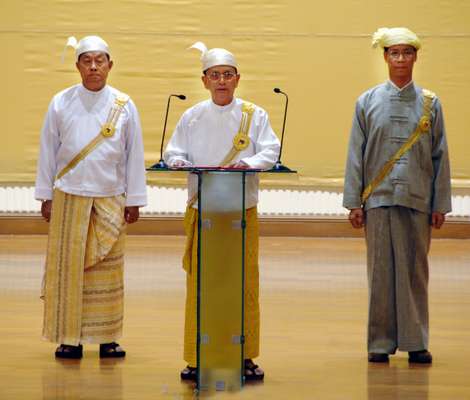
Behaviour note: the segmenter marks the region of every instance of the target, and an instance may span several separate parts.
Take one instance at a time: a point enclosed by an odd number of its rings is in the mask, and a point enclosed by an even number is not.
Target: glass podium
[[[245,229],[245,181],[247,172],[242,170],[222,171],[199,170],[198,174],[198,297],[197,316],[198,330],[197,345],[198,389],[204,391],[237,391],[243,386],[244,307]]]
[[[197,388],[200,392],[231,391],[239,391],[244,383],[244,290],[245,268],[245,186],[247,175],[262,172],[296,172],[276,170],[265,171],[250,169],[220,168],[216,167],[163,168],[156,166],[147,169],[151,171],[184,171],[196,174],[198,178],[197,206],[198,210],[198,225],[197,252],[198,256],[197,303]]]

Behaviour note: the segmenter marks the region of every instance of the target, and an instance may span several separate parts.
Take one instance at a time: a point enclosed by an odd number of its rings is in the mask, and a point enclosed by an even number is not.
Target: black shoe
[[[111,342],[111,343],[100,344],[100,358],[121,358],[125,357],[126,353],[119,344],[115,342]]]
[[[180,376],[182,380],[193,381],[197,381],[197,368],[188,366],[187,364],[187,366],[181,371]]]
[[[81,344],[77,346],[61,344],[56,350],[55,353],[55,358],[70,359],[81,359],[83,355],[83,349]]]
[[[378,363],[385,363],[389,361],[389,355],[385,353],[375,353],[371,352],[373,353],[368,353],[368,360],[369,362]]]
[[[413,351],[409,352],[409,357],[408,361],[411,363],[430,364],[432,363],[432,357],[431,353],[427,350],[421,350],[419,351]]]
[[[250,359],[245,359],[244,362],[244,373],[245,381],[260,381],[264,379],[264,371]]]

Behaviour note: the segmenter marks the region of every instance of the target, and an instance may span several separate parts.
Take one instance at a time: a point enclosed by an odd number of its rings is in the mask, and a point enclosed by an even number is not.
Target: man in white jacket
[[[165,151],[164,158],[170,167],[193,166],[221,166],[243,168],[268,169],[274,165],[278,157],[280,144],[270,125],[267,113],[262,108],[233,96],[241,78],[234,55],[225,49],[216,48],[208,50],[203,43],[197,42],[193,47],[203,52],[201,57],[203,74],[201,78],[205,88],[210,92],[211,98],[197,104],[186,111],[181,118]],[[259,355],[259,318],[258,223],[256,206],[258,201],[258,176],[250,173],[247,177],[245,205],[246,211],[245,310],[245,379],[250,380],[260,380],[264,378],[264,372],[251,360]],[[192,173],[188,177],[188,206],[185,218],[185,231],[194,233],[187,237],[186,253],[182,264],[187,273],[187,286],[184,357],[188,365],[181,373],[181,379],[195,380],[197,373],[196,343],[197,245],[197,206],[193,200],[197,194],[197,177]]]
[[[105,84],[113,66],[108,45],[98,36],[87,36],[77,43],[72,37],[68,40],[76,50],[76,66],[81,76],[82,82],[55,95],[50,104],[42,130],[35,193],[35,198],[42,201],[41,214],[50,224],[45,276],[42,296],[45,302],[43,337],[47,340],[60,344],[55,353],[58,358],[82,358],[82,343],[100,343],[100,357],[125,357],[125,352],[115,341],[121,336],[123,316],[123,254],[126,223],[137,222],[140,207],[146,204],[146,186],[142,136],[138,112],[130,97]]]

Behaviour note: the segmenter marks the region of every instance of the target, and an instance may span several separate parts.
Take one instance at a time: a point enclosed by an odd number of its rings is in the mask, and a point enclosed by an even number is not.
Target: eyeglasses
[[[222,73],[221,73],[217,71],[212,71],[208,73],[206,73],[206,76],[212,81],[218,81],[223,77],[225,81],[231,81],[237,75],[235,72],[231,71],[226,71]]]
[[[391,58],[395,59],[399,59],[401,55],[405,59],[411,59],[414,55],[416,51],[412,49],[406,49],[402,51],[400,51],[395,49],[393,50],[388,50],[388,53]]]

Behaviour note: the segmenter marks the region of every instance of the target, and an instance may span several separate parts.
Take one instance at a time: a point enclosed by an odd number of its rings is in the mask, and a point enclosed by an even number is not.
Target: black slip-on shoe
[[[427,350],[422,350],[418,351],[413,351],[408,353],[409,357],[408,361],[411,363],[427,364],[431,364],[432,362],[432,357],[431,353]]]
[[[115,342],[111,342],[111,343],[100,344],[100,350],[99,352],[100,358],[122,358],[126,356],[126,352],[123,349],[119,344]]]
[[[81,344],[77,346],[61,344],[56,350],[55,352],[55,356],[56,358],[67,359],[81,359],[83,355],[83,348]]]
[[[368,353],[368,360],[369,362],[378,363],[385,363],[389,361],[389,355],[385,353],[375,353],[371,352],[373,353]]]
[[[197,368],[193,367],[191,367],[188,365],[182,370],[180,374],[181,380],[192,381],[197,381]]]
[[[245,381],[260,381],[264,380],[264,371],[250,359],[245,359],[244,362],[244,373]]]

